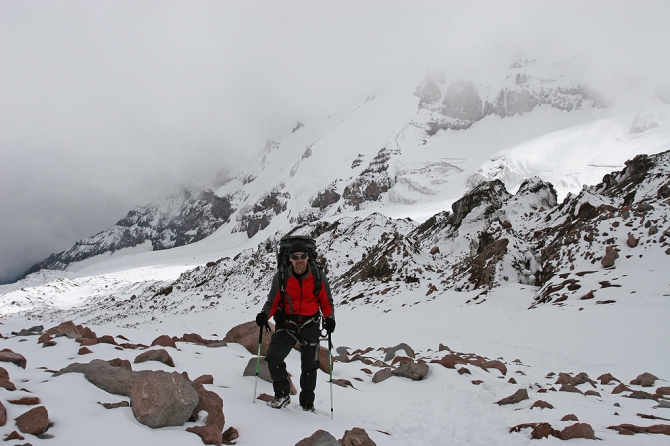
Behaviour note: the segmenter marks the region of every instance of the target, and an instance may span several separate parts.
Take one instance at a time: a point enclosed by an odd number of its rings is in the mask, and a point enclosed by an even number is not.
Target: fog
[[[131,208],[184,185],[199,185],[217,175],[233,171],[263,149],[266,140],[290,132],[298,120],[305,122],[341,111],[367,95],[420,81],[428,68],[466,73],[510,62],[511,56],[520,52],[532,58],[578,60],[600,85],[623,83],[643,78],[656,83],[669,78],[670,5],[664,1],[430,1],[144,1],[140,0],[52,1],[0,0],[0,283],[14,280],[33,264],[111,226]]]

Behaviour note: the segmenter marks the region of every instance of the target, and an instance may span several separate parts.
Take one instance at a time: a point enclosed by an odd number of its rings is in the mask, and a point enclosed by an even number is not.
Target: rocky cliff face
[[[91,237],[79,241],[67,251],[52,255],[44,261],[35,265],[29,270],[28,274],[43,269],[63,269],[72,263],[105,253],[111,253],[121,249],[135,247],[149,242],[152,250],[162,250],[184,245],[204,239],[229,220],[235,210],[231,202],[231,197],[219,197],[210,190],[192,191],[184,189],[161,203],[136,208],[132,210],[112,227]]]
[[[431,113],[431,117],[426,124],[426,132],[430,137],[440,130],[462,130],[468,128],[485,117],[491,115],[506,117],[528,113],[538,106],[547,106],[566,111],[588,107],[603,107],[605,103],[594,90],[585,85],[575,84],[571,81],[561,80],[560,70],[556,70],[553,75],[545,75],[546,71],[536,66],[535,61],[517,60],[510,65],[509,72],[500,87],[493,87],[489,85],[481,85],[472,80],[462,79],[446,82],[443,75],[428,74],[415,93],[419,98],[419,105]]]

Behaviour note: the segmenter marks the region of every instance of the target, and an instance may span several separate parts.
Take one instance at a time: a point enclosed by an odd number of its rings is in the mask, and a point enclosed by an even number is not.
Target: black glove
[[[336,325],[335,319],[333,317],[329,317],[324,320],[323,326],[325,330],[326,330],[328,334],[334,332]]]
[[[256,317],[256,321],[257,325],[261,327],[266,326],[268,322],[268,318],[266,313],[262,312],[259,312]]]

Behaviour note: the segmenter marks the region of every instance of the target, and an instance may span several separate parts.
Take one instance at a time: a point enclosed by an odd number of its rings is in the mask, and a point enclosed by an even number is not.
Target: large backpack
[[[283,309],[283,301],[285,298],[285,286],[288,275],[288,268],[290,268],[289,251],[290,245],[295,242],[299,241],[305,244],[307,248],[309,256],[308,262],[314,278],[314,295],[318,298],[322,283],[322,271],[316,261],[318,255],[317,251],[316,242],[314,238],[308,236],[296,235],[288,235],[281,238],[277,246],[277,264],[279,275],[279,283],[282,302],[280,302],[279,308]]]

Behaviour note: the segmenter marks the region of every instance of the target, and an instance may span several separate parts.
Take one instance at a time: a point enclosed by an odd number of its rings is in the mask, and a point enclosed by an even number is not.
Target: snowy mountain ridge
[[[217,189],[184,190],[162,202],[132,210],[112,228],[76,243],[73,247],[34,266],[28,273],[46,269],[64,269],[73,263],[99,255],[146,244],[145,249],[162,250],[200,241],[220,228],[227,233],[244,233],[250,238],[266,230],[262,237],[292,226],[354,211],[456,199],[482,182],[499,178],[512,190],[534,175],[554,184],[561,197],[597,180],[635,154],[659,152],[667,145],[668,107],[660,92],[632,118],[628,112],[603,108],[606,104],[583,83],[570,65],[544,65],[518,57],[507,69],[467,81],[430,72],[418,87],[370,96],[344,114],[296,126],[290,134],[268,142],[259,158]],[[611,144],[622,145],[612,157]]]

